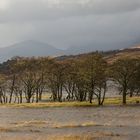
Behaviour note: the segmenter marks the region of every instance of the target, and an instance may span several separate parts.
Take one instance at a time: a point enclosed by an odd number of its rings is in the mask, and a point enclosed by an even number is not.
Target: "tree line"
[[[126,98],[129,94],[130,97],[135,96],[139,96],[140,90],[140,58],[122,58],[115,61],[109,64],[100,53],[91,53],[91,54],[83,56],[79,58],[73,59],[57,60],[54,58],[47,57],[33,58],[28,58],[16,57],[0,65],[0,103],[4,104],[5,103],[23,103],[23,98],[28,103],[34,102],[38,102],[42,100],[42,95],[44,94],[51,93],[50,100],[56,102],[56,101],[60,102],[67,101],[89,101],[91,104],[95,98],[98,100],[98,105],[103,105],[108,87],[108,81],[112,81],[118,85],[119,92],[122,96],[122,103],[126,105]]]

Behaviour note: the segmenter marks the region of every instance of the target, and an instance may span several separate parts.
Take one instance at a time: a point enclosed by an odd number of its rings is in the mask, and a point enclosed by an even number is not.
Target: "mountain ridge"
[[[37,41],[32,40],[28,40],[26,41],[25,41],[14,44],[13,45],[2,48],[0,48],[0,61],[4,61],[11,58],[11,57],[18,56],[25,57],[29,57],[36,56],[34,57],[41,56],[58,56],[63,54],[63,50],[58,49],[51,45],[46,43],[44,43]]]
[[[24,41],[14,44],[13,45],[2,48],[0,48],[0,62],[3,62],[16,56],[23,57],[42,57],[49,56],[61,58],[73,57],[74,55],[83,54],[94,52],[97,51],[93,48],[95,47],[90,47],[82,49],[83,48],[82,46],[80,51],[80,47],[76,48],[72,47],[65,50],[60,49],[56,48],[53,46],[49,44],[33,40],[27,40],[25,41]],[[133,45],[130,47],[125,48],[117,50],[102,51],[105,53],[103,54],[107,54],[108,58],[112,59],[112,57],[116,57],[121,56],[124,52],[126,56],[127,52],[128,53],[132,55],[136,54],[136,55],[139,54],[140,50],[140,46],[139,44],[137,45]],[[99,52],[103,52],[101,51],[99,50]],[[88,49],[89,48],[91,49]],[[133,54],[132,53],[133,51]],[[137,52],[139,53],[136,53]]]

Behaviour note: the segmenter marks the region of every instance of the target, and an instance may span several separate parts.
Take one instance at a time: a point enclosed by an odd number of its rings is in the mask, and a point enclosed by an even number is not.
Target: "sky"
[[[122,48],[127,45],[134,44],[140,44],[140,0],[0,0],[0,47],[4,47],[21,41],[30,40],[34,40],[39,41],[50,44],[58,48],[65,49],[71,47],[87,46],[90,45],[97,49],[99,48],[104,50],[109,49],[113,49]]]

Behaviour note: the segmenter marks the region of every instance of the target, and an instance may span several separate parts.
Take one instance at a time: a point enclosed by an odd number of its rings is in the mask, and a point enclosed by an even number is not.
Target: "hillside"
[[[0,48],[0,62],[6,61],[7,60],[11,58],[12,57],[17,56],[24,57],[41,56],[55,56],[62,55],[62,50],[56,48],[48,44],[36,41],[30,40],[22,42],[21,42],[8,47]]]
[[[84,51],[86,52],[80,53],[76,52],[70,55],[67,54],[66,51],[58,49],[48,44],[31,40],[29,40],[27,41],[21,42],[8,47],[2,48],[0,48],[0,62],[2,62],[6,61],[11,58],[15,56],[26,57],[30,57],[34,56],[36,57],[41,56],[39,57],[49,56],[56,57],[57,60],[61,60],[77,58],[81,58],[88,55],[89,54],[94,51],[90,50],[89,52]],[[120,58],[125,57],[134,57],[132,58],[140,57],[140,45],[136,46],[133,46],[129,48],[117,50],[103,51],[99,51],[109,63],[111,63]]]
[[[108,62],[111,63],[117,60],[117,59],[127,57],[132,58],[136,58],[140,57],[140,46],[136,46],[138,47],[133,47],[119,50],[114,53],[110,54],[106,56],[105,55],[105,60],[106,58]]]
[[[98,52],[101,53],[108,62],[109,63],[111,63],[115,61],[120,58],[128,57],[131,58],[135,58],[140,57],[140,46],[136,46],[132,47],[124,49],[117,50],[103,51]],[[79,58],[81,58],[86,56],[92,53],[81,53],[83,54],[75,55],[66,55],[58,57],[57,56],[57,60],[62,60],[71,59],[76,58],[74,59]]]

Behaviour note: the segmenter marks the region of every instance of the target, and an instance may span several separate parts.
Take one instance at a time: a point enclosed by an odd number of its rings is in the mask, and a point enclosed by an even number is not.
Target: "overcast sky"
[[[107,49],[113,48],[111,49],[121,48],[127,44],[140,43],[140,0],[0,0],[0,47],[7,46],[14,43],[26,40],[36,40],[48,43],[53,45],[59,48],[66,48],[70,47],[91,45],[96,48]]]

